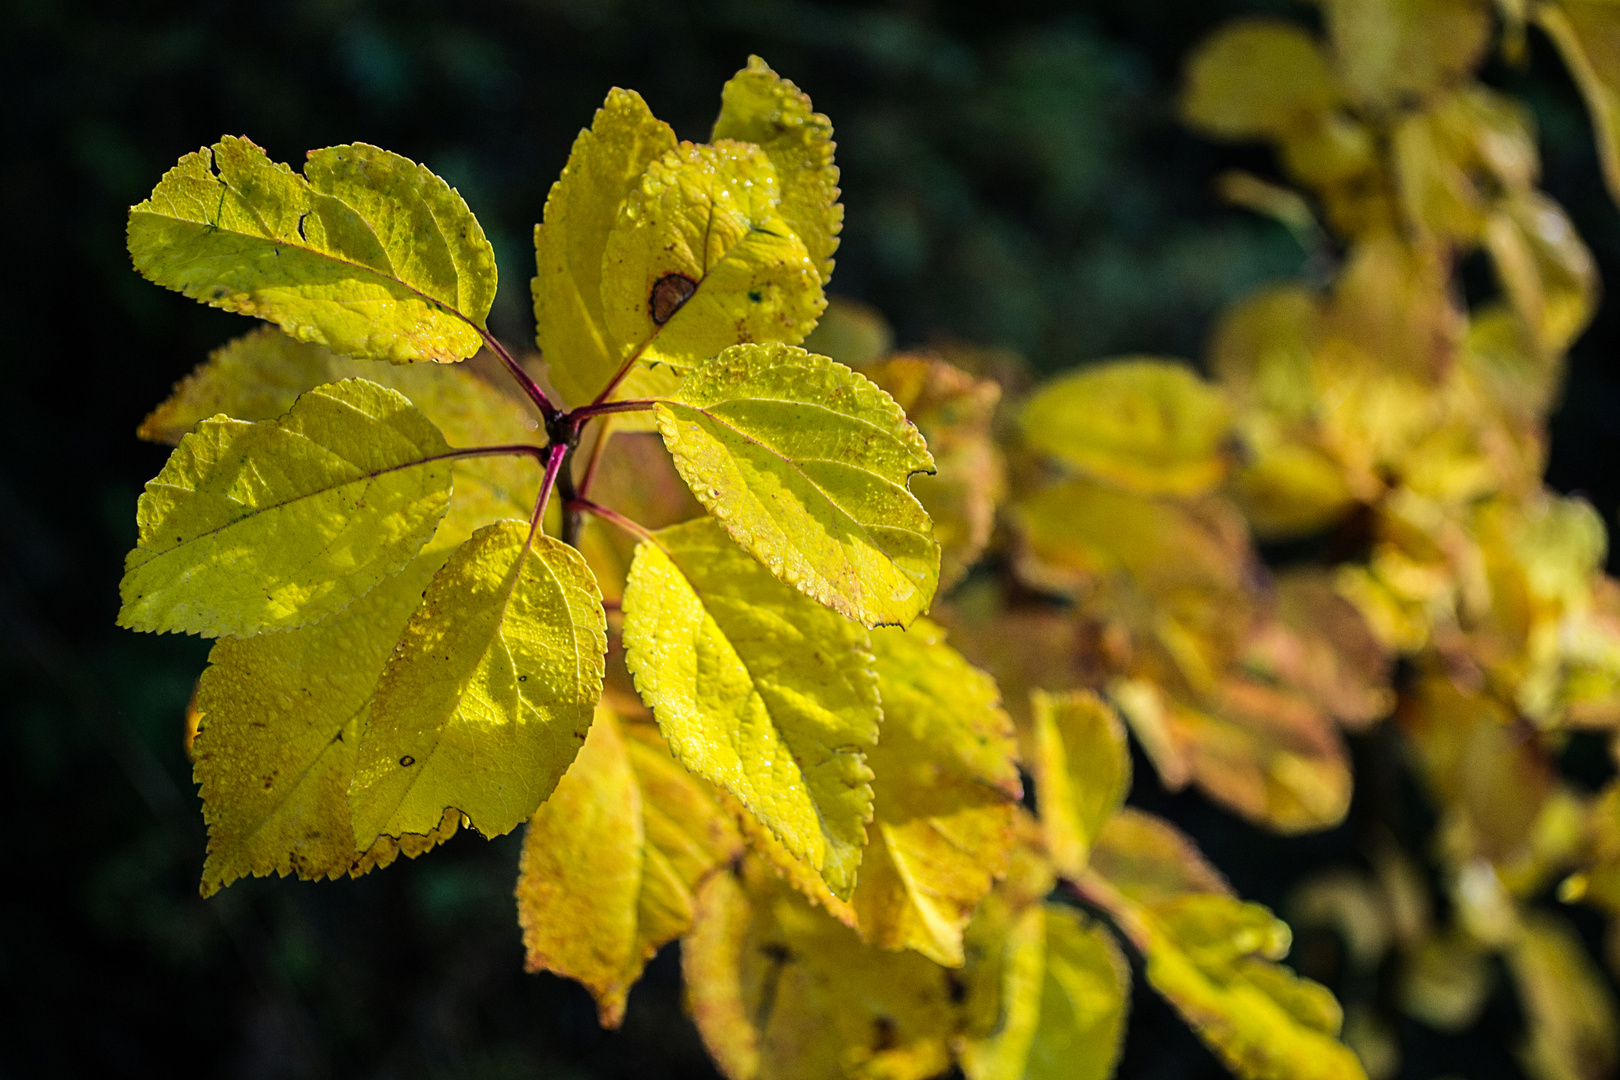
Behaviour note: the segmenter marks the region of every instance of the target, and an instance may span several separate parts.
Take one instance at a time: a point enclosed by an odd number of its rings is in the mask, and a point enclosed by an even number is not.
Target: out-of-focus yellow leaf
[[[749,345],[730,348],[706,361],[685,380],[675,398],[656,406],[659,429],[685,481],[726,533],[781,580],[819,602],[866,625],[907,624],[929,607],[938,582],[940,553],[927,513],[905,485],[912,475],[935,470],[923,438],[892,397],[864,377],[832,361],[787,345]]]
[[[629,990],[659,947],[685,933],[692,923],[695,888],[712,870],[742,854],[742,841],[725,812],[699,782],[671,759],[654,732],[644,724],[625,731],[610,709],[598,707],[590,732],[568,772],[530,820],[523,844],[516,894],[529,971],[549,970],[582,981],[596,998],[603,1026],[619,1027]]]
[[[1303,699],[1235,675],[1222,681],[1215,695],[1202,705],[1182,701],[1143,681],[1124,683],[1110,691],[1151,756],[1165,784],[1173,789],[1191,781],[1216,800],[1255,822],[1288,834],[1337,825],[1348,809],[1352,786],[1348,757],[1340,737],[1326,716]]]
[[[1407,219],[1419,229],[1469,244],[1480,239],[1491,204],[1502,198],[1527,198],[1539,167],[1529,112],[1512,100],[1482,86],[1470,85],[1444,97],[1429,109],[1408,114],[1396,123],[1392,142],[1394,169]]]
[[[1223,479],[1228,465],[1227,444],[1230,434],[1230,409],[1222,394],[1180,363],[1142,358],[1121,360],[1091,366],[1048,382],[1025,405],[1021,415],[1022,432],[1028,445],[1080,472],[1142,494],[1198,495],[1209,491]]]
[[[1258,537],[1270,539],[1285,539],[1311,534],[1342,520],[1357,507],[1361,493],[1348,468],[1313,437],[1295,438],[1268,416],[1252,414],[1244,418],[1239,430],[1246,459],[1233,476],[1227,491]]]
[[[1431,246],[1417,247],[1387,231],[1358,237],[1324,311],[1322,333],[1345,344],[1359,354],[1346,360],[1350,369],[1366,369],[1365,379],[1384,369],[1426,379],[1448,369],[1466,328],[1451,293],[1447,263]],[[1319,393],[1341,396],[1318,375]],[[1367,0],[1374,5],[1384,0]]]
[[[991,984],[994,1024],[986,1033],[969,1035],[961,1052],[961,1067],[969,1080],[1108,1080],[1118,1062],[1129,995],[1129,967],[1109,933],[1073,908],[1036,903],[997,927],[1001,938],[971,978]]]
[[[1334,588],[1331,576],[1326,571],[1294,570],[1277,574],[1275,617],[1266,623],[1249,645],[1248,664],[1307,695],[1312,701],[1350,729],[1363,729],[1392,712],[1396,698],[1390,685],[1392,657],[1367,624],[1360,612]]]
[[[1320,301],[1312,291],[1301,285],[1281,285],[1260,290],[1224,311],[1210,345],[1210,366],[1223,388],[1239,408],[1257,408],[1294,420],[1308,419],[1320,406],[1312,369],[1312,354],[1318,334]]]
[[[1441,1031],[1460,1032],[1472,1026],[1482,1010],[1495,982],[1488,950],[1467,933],[1454,932],[1429,936],[1403,957],[1399,988],[1400,1006],[1405,1013]]]
[[[882,736],[868,757],[874,776],[873,829],[852,901],[864,940],[887,949],[911,948],[948,967],[962,964],[962,932],[982,898],[1006,871],[1018,801],[1022,796],[1013,723],[1001,709],[994,680],[971,666],[946,643],[943,630],[924,619],[905,631],[886,627],[871,634],[883,714]]]
[[[1229,170],[1216,177],[1216,190],[1225,201],[1273,219],[1286,227],[1305,251],[1314,252],[1323,246],[1326,239],[1309,202],[1298,191],[1271,183],[1243,170]]]
[[[1617,1032],[1616,1003],[1607,982],[1591,962],[1579,938],[1564,921],[1543,913],[1528,914],[1520,940],[1506,955],[1526,1016],[1529,1037],[1521,1050],[1521,1062],[1534,1080],[1591,1080],[1612,1075],[1620,1055],[1620,1036]]]
[[[876,364],[890,354],[894,347],[894,332],[880,311],[866,302],[843,296],[829,295],[827,306],[815,328],[803,342],[803,347],[810,352],[827,356],[836,361],[857,370],[863,370]]]
[[[1485,241],[1508,299],[1531,329],[1541,348],[1549,355],[1561,354],[1587,326],[1596,307],[1599,285],[1593,258],[1561,207],[1540,193],[1528,192],[1500,204],[1485,227]]]
[[[678,761],[733,794],[799,858],[807,861],[840,897],[850,896],[872,814],[872,775],[865,756],[878,741],[880,707],[867,630],[783,585],[706,518],[662,530],[638,547],[623,602],[627,664]]]
[[[1482,390],[1496,405],[1539,435],[1541,426],[1562,388],[1562,365],[1548,356],[1516,310],[1509,303],[1498,301],[1477,307],[1471,312],[1463,357],[1464,364],[1470,375],[1478,380]]]
[[[832,125],[826,115],[813,112],[811,101],[794,83],[778,75],[759,56],[750,56],[746,67],[730,79],[722,90],[722,108],[711,133],[711,141],[734,140],[759,145],[775,168],[781,191],[780,215],[800,238],[819,271],[823,286],[830,278],[843,217],[838,188],[839,171],[833,163]]]
[[[1122,896],[1138,904],[1153,904],[1189,894],[1233,895],[1231,888],[1216,868],[1205,859],[1191,839],[1165,819],[1126,806],[1109,818],[1095,839],[1088,868],[1109,882]]]
[[[728,872],[713,874],[698,892],[695,923],[681,948],[688,1006],[706,1045],[727,1080],[871,1078],[875,1080],[926,1080],[949,1068],[949,1044],[959,1028],[947,970],[914,952],[891,953],[866,947],[855,934],[771,879],[767,873],[745,861],[742,879]]]
[[[617,355],[685,369],[731,345],[747,342],[801,342],[825,306],[818,266],[781,212],[782,191],[776,170],[764,150],[750,144],[727,141],[713,146],[683,143],[651,164],[632,188],[608,238],[602,264],[602,301],[605,324]]]
[[[1377,883],[1367,875],[1347,869],[1332,869],[1312,878],[1294,890],[1288,906],[1289,920],[1294,927],[1326,927],[1335,930],[1343,940],[1350,967],[1354,970],[1368,972],[1375,970],[1389,952],[1395,935],[1389,905]]]
[[[610,440],[602,451],[589,496],[594,502],[619,512],[647,529],[657,530],[700,516],[704,512],[680,476],[659,437],[655,433],[619,430],[616,425],[602,425],[596,437]],[[617,526],[592,515],[584,515],[580,525],[577,546],[593,570],[607,602],[620,601],[637,541]]]
[[[553,790],[582,745],[602,689],[605,625],[600,593],[586,564],[574,549],[545,535],[531,535],[528,522],[509,520],[486,525],[458,548],[434,577],[383,670],[361,740],[350,798],[358,843],[365,848],[375,836],[425,833],[452,807],[487,837],[505,834],[528,817]]]
[[[1355,102],[1375,110],[1392,109],[1408,98],[1422,99],[1458,80],[1479,62],[1489,41],[1491,14],[1484,0],[1324,0],[1324,12],[1341,82]]]
[[[936,475],[922,474],[911,478],[910,489],[932,519],[935,540],[941,545],[940,593],[949,591],[986,550],[994,527],[997,506],[1005,491],[1003,463],[990,428],[1002,390],[992,379],[977,379],[943,361],[926,357],[898,356],[865,370],[866,376],[892,396],[924,436],[937,468]]]
[[[1039,795],[1039,809],[1048,851],[1060,871],[1072,877],[1084,869],[1094,840],[1106,822],[1122,804],[1131,784],[1131,766],[1124,728],[1114,710],[1093,693],[1081,691],[1054,696],[1038,690],[1033,695],[1035,753],[1031,765]]]
[[[563,171],[548,195],[542,224],[535,226],[536,275],[531,284],[538,345],[551,381],[567,403],[578,406],[592,401],[614,376],[626,358],[606,329],[603,300],[603,254],[610,234],[633,187],[648,167],[678,146],[672,128],[655,118],[638,93],[614,88],[596,113],[591,127],[579,133]]]
[[[412,560],[437,529],[450,497],[450,463],[434,459],[450,450],[439,431],[402,394],[356,378],[322,386],[301,395],[284,418],[247,423],[218,416],[184,438],[142,496],[137,509],[138,544],[126,557],[119,625],[148,631],[247,636],[263,631],[293,629],[337,612]]]
[[[1534,6],[1533,17],[1555,43],[1581,92],[1591,116],[1602,169],[1612,198],[1620,203],[1620,10],[1602,0],[1556,0]]]
[[[1180,106],[1183,119],[1191,125],[1223,138],[1283,137],[1317,123],[1321,115],[1335,108],[1342,99],[1328,61],[1315,39],[1300,25],[1275,19],[1249,18],[1229,21],[1196,48],[1187,64]]]

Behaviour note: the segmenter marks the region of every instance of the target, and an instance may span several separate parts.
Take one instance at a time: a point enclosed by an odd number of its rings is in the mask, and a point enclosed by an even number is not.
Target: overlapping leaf
[[[892,398],[863,377],[823,357],[781,344],[730,347],[695,369],[672,399],[657,405],[659,429],[689,487],[729,535],[773,573],[808,596],[866,625],[909,624],[931,602],[938,581],[940,553],[926,512],[905,486],[909,476],[935,468],[923,439]]]
[[[746,67],[730,79],[722,90],[722,108],[711,135],[711,141],[732,140],[759,145],[774,166],[781,190],[780,215],[803,242],[825,285],[830,278],[844,210],[837,200],[839,171],[833,163],[832,125],[825,115],[814,112],[809,98],[790,81],[779,76],[759,56],[750,56]]]
[[[485,526],[454,552],[434,578],[383,671],[359,753],[351,799],[357,837],[424,833],[452,807],[486,836],[503,835],[529,816],[554,788],[584,741],[602,687],[605,628],[600,592],[578,552],[544,535],[531,535],[527,523],[508,520]]]
[[[1098,833],[1122,804],[1131,782],[1131,766],[1124,728],[1115,712],[1093,693],[1080,691],[1055,696],[1038,690],[1033,694],[1034,756],[1031,764],[1040,798],[1038,805],[1047,849],[1059,871],[1072,876],[1083,871]]]
[[[1620,48],[1620,11],[1601,0],[1558,0],[1533,6],[1535,19],[1557,46],[1588,106],[1599,151],[1600,164],[1612,198],[1620,203]]]
[[[472,355],[482,346],[480,331],[495,295],[496,273],[493,249],[460,195],[422,165],[363,143],[311,151],[302,176],[275,162],[249,140],[227,136],[213,146],[188,155],[166,174],[150,198],[130,210],[128,242],[137,269],[150,280],[210,305],[267,319],[300,340],[324,344],[339,352],[375,359],[456,361]]]
[[[603,305],[603,257],[609,236],[630,193],[648,167],[678,146],[670,126],[656,119],[637,93],[615,88],[597,112],[590,129],[580,132],[562,173],[547,198],[543,224],[535,226],[536,274],[532,284],[537,343],[548,366],[550,379],[567,402],[576,406],[593,400],[627,360],[620,343],[608,334]]]
[[[912,948],[944,965],[962,964],[962,932],[980,901],[1006,869],[1018,800],[1022,794],[1012,722],[1001,709],[995,683],[946,644],[942,629],[921,619],[906,632],[892,627],[875,631],[871,637],[883,714],[882,738],[867,757],[873,770],[874,811],[871,838],[852,900],[864,940],[887,949]]]
[[[733,794],[798,857],[820,873],[835,894],[850,896],[872,813],[871,773],[865,755],[878,742],[879,702],[867,631],[785,586],[727,538],[711,519],[703,519],[660,531],[638,547],[623,601],[626,660],[638,686],[679,762]]]
[[[626,358],[635,354],[642,363],[666,363],[683,370],[731,345],[746,342],[801,342],[825,305],[818,266],[780,211],[781,189],[776,169],[764,150],[751,144],[726,141],[712,146],[684,143],[653,162],[631,190],[608,237],[602,263],[602,314],[615,351]]]
[[[841,1077],[921,1080],[941,1074],[950,1064],[949,1044],[958,1027],[947,971],[914,952],[889,953],[865,947],[856,935],[745,861],[742,879],[730,873],[715,874],[699,890],[695,926],[683,943],[682,955],[688,1007],[710,1052],[728,1080],[773,1080],[790,1077],[836,1080]]]
[[[531,819],[524,840],[516,893],[529,971],[548,970],[580,980],[596,996],[603,1025],[616,1028],[622,1020],[629,989],[658,948],[689,930],[693,918],[695,889],[711,871],[741,854],[742,842],[727,815],[701,783],[674,762],[645,725],[624,726],[607,708],[598,707],[590,732],[572,766]]]
[[[1539,1080],[1572,1080],[1611,1074],[1620,1058],[1620,1033],[1617,1028],[1615,999],[1607,981],[1591,962],[1573,929],[1555,917],[1540,913],[1526,921],[1521,940],[1506,954],[1527,1015],[1528,1038],[1519,1055],[1527,1073]]]
[[[428,460],[450,449],[437,429],[399,393],[362,380],[349,380],[308,391],[283,419],[246,423],[219,417],[184,439],[143,495],[138,508],[139,540],[126,561],[119,625],[151,631],[241,635],[300,626],[336,612],[412,559],[437,528],[450,496],[450,464]]]

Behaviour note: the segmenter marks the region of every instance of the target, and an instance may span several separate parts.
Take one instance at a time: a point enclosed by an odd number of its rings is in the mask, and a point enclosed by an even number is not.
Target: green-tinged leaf
[[[986,1035],[967,1038],[960,1061],[968,1080],[1109,1080],[1119,1059],[1128,1004],[1131,970],[1110,934],[1077,910],[1048,903],[1030,906],[1010,920],[979,978],[996,980],[996,1024]]]
[[[423,832],[452,806],[485,836],[503,835],[529,816],[552,791],[582,745],[602,689],[605,622],[598,586],[577,551],[544,535],[530,536],[527,523],[508,520],[485,526],[458,548],[435,576],[385,668],[362,740],[350,798],[358,840]]]
[[[1032,694],[1035,757],[1031,764],[1039,797],[1038,807],[1049,854],[1062,873],[1071,877],[1085,868],[1092,845],[1102,828],[1121,806],[1131,784],[1130,758],[1124,728],[1114,710],[1093,693],[1081,690],[1055,696],[1038,690]]]
[[[1132,358],[1088,367],[1045,384],[1025,405],[1020,419],[1025,440],[1031,447],[1083,473],[1142,494],[1196,495],[1209,491],[1223,479],[1228,467],[1227,443],[1230,437],[1230,408],[1220,391],[1177,362]]]
[[[1591,117],[1601,166],[1612,199],[1620,203],[1620,8],[1600,0],[1559,0],[1533,5],[1533,17],[1555,43],[1584,98]]]
[[[729,80],[722,91],[722,107],[711,134],[711,141],[732,140],[760,145],[775,168],[781,191],[780,214],[803,242],[825,285],[830,278],[844,211],[838,200],[839,171],[833,163],[832,125],[825,115],[813,112],[811,101],[794,83],[777,75],[759,56],[749,56],[748,65]]]
[[[729,346],[746,342],[801,342],[825,306],[818,266],[780,211],[781,189],[775,167],[760,147],[728,141],[712,146],[683,143],[653,163],[631,191],[607,240],[602,267],[602,300],[605,323],[618,356],[687,368]]]
[[[1109,818],[1097,836],[1091,853],[1090,868],[1126,897],[1137,903],[1154,903],[1189,894],[1233,895],[1232,890],[1217,870],[1201,855],[1193,841],[1163,819],[1125,806]]]
[[[1525,1014],[1529,1034],[1519,1054],[1527,1073],[1536,1080],[1581,1080],[1612,1075],[1620,1055],[1620,1038],[1617,1034],[1616,1003],[1607,981],[1589,958],[1579,938],[1564,921],[1541,912],[1527,917],[1520,939],[1506,954]]]
[[[921,619],[907,631],[887,627],[871,634],[883,715],[882,737],[867,757],[874,774],[874,817],[871,841],[852,900],[864,940],[886,949],[912,948],[948,967],[962,964],[962,932],[982,898],[1007,868],[1021,786],[1017,766],[1016,734],[992,679],[971,666],[946,641],[942,629]]]
[[[686,932],[692,921],[695,888],[713,869],[741,855],[742,841],[727,815],[701,783],[674,762],[645,724],[625,729],[609,709],[599,706],[584,745],[557,787],[531,819],[524,839],[516,893],[529,971],[549,970],[581,981],[596,997],[603,1026],[614,1028],[621,1023],[628,992],[658,948]]]
[[[808,351],[827,356],[856,370],[862,370],[878,363],[893,351],[895,338],[893,329],[878,309],[868,303],[845,296],[828,295],[828,303],[815,328],[802,344]]]
[[[744,862],[742,879],[731,873],[716,873],[700,888],[693,931],[683,940],[682,957],[688,1007],[709,1050],[727,1080],[843,1080],[928,1080],[950,1066],[949,1043],[958,1028],[947,971],[914,952],[889,953],[863,946],[857,935],[776,882],[765,871]]]
[[[591,127],[578,135],[565,168],[546,201],[543,224],[535,226],[536,274],[532,284],[537,343],[548,366],[550,379],[566,401],[577,406],[592,401],[626,360],[618,343],[608,334],[603,307],[603,255],[610,234],[633,187],[648,167],[678,145],[671,127],[655,118],[638,93],[614,88],[596,114]]]
[[[1283,137],[1310,127],[1339,104],[1340,96],[1329,62],[1314,38],[1298,24],[1273,19],[1251,18],[1230,21],[1199,45],[1188,62],[1181,101],[1181,114],[1188,124],[1224,138]]]
[[[1353,100],[1375,110],[1395,107],[1409,99],[1421,99],[1457,81],[1482,59],[1490,37],[1491,13],[1483,0],[1324,0],[1325,19],[1334,50],[1340,80]]]
[[[323,621],[286,632],[220,640],[214,647],[198,688],[199,731],[194,746],[195,768],[210,838],[200,887],[205,897],[244,876],[295,875],[305,879],[335,878],[356,868],[357,848],[347,798],[365,717],[385,662],[444,554],[441,550],[423,555],[363,597]]]
[[[149,199],[130,209],[128,241],[137,268],[146,278],[207,304],[269,320],[297,338],[370,359],[456,361],[472,355],[483,345],[480,333],[497,289],[494,250],[460,195],[427,169],[400,156],[362,143],[311,151],[302,175],[272,161],[249,140],[227,136],[214,146],[186,156],[162,180]]]
[[[898,355],[863,372],[894,398],[925,438],[937,468],[936,474],[912,477],[910,488],[933,522],[934,539],[941,545],[940,594],[945,593],[961,580],[988,547],[1005,486],[1003,458],[995,443],[992,426],[1002,387],[994,379],[979,379],[939,359]]]
[[[892,398],[863,377],[835,362],[786,345],[756,345],[728,348],[691,373],[673,400],[657,405],[659,429],[689,487],[730,536],[776,575],[808,596],[868,626],[909,623],[931,603],[938,577],[940,553],[928,516],[906,485],[909,476],[935,468],[923,439]]]
[[[880,708],[867,631],[780,583],[727,538],[712,520],[702,519],[660,531],[638,547],[623,600],[626,659],[643,700],[649,705],[676,758],[690,769],[736,796],[796,856],[820,872],[835,895],[850,896],[872,813],[872,786],[865,754],[877,743]]]
[[[127,556],[119,624],[137,630],[243,636],[269,629],[288,629],[329,616],[405,565],[434,533],[451,494],[449,462],[420,463],[450,449],[436,428],[399,393],[362,380],[347,380],[307,392],[282,419],[249,423],[217,417],[183,440],[138,503],[139,545]]]

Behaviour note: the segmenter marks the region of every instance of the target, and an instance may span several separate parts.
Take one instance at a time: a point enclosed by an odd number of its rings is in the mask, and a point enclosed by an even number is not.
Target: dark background
[[[460,188],[494,240],[503,278],[492,325],[508,342],[528,341],[529,233],[573,139],[611,84],[636,87],[683,138],[706,139],[722,82],[755,51],[807,90],[836,124],[848,217],[833,290],[878,303],[910,344],[941,333],[1016,349],[1045,372],[1121,352],[1198,356],[1216,311],[1259,283],[1300,272],[1304,255],[1281,228],[1218,204],[1209,182],[1222,167],[1271,168],[1267,153],[1206,143],[1176,127],[1171,106],[1182,55],[1214,25],[1240,10],[1314,16],[1308,5],[1202,0],[865,4],[590,0],[104,4],[11,0],[0,25],[0,194],[5,242],[0,300],[0,821],[0,1077],[648,1077],[713,1075],[679,1001],[677,957],[666,949],[633,995],[624,1031],[601,1033],[584,991],[550,976],[524,976],[511,896],[517,835],[489,843],[464,834],[426,859],[339,884],[243,881],[207,903],[196,895],[205,834],[181,745],[182,709],[208,648],[198,639],[133,635],[112,626],[123,553],[133,544],[135,499],[167,452],[133,439],[138,420],[208,351],[253,325],[145,283],[131,270],[123,241],[125,213],[182,154],[227,133],[249,135],[284,162],[322,145],[365,139],[425,162]],[[1602,190],[1584,111],[1546,42],[1535,37],[1528,71],[1490,68],[1489,79],[1528,98],[1539,120],[1548,189],[1570,209],[1610,281],[1620,281],[1620,217]],[[1575,348],[1568,397],[1554,420],[1553,485],[1587,492],[1610,522],[1620,499],[1620,375],[1611,359],[1620,328],[1613,304]],[[1165,796],[1142,767],[1133,801],[1166,811],[1191,830],[1244,894],[1279,907],[1302,874],[1358,855],[1357,825],[1289,842],[1250,829],[1192,795]],[[1474,1035],[1447,1040],[1407,1023],[1405,1077],[1510,1075],[1521,1021],[1504,989]],[[1163,1006],[1139,991],[1121,1075],[1134,1078],[1224,1075]]]

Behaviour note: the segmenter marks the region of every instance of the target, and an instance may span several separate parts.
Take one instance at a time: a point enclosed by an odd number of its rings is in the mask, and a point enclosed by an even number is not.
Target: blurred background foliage
[[[0,460],[0,692],[9,887],[0,892],[0,1076],[481,1077],[714,1075],[679,1003],[678,966],[666,950],[633,995],[624,1031],[601,1033],[585,992],[550,976],[524,976],[511,896],[518,841],[459,837],[433,860],[338,884],[244,881],[205,904],[196,894],[205,836],[181,742],[183,708],[207,648],[195,639],[138,637],[112,627],[122,554],[133,543],[134,500],[166,451],[135,441],[134,426],[184,372],[241,329],[238,320],[145,284],[130,270],[122,236],[126,210],[179,155],[225,133],[250,135],[280,161],[338,141],[368,140],[421,160],[461,189],[494,241],[503,273],[493,326],[509,342],[529,340],[530,231],[572,141],[610,85],[634,87],[685,137],[704,138],[717,105],[714,89],[755,51],[801,85],[835,121],[848,217],[832,291],[876,303],[908,346],[949,337],[1016,350],[1042,373],[1125,352],[1199,356],[1219,309],[1268,280],[1319,272],[1283,227],[1221,204],[1212,178],[1233,166],[1275,175],[1267,151],[1208,143],[1175,123],[1173,102],[1185,53],[1221,21],[1248,12],[1313,19],[1315,8],[1282,0],[1001,0],[997,4],[504,0],[295,0],[278,4],[10,1],[0,37],[7,87],[0,185],[10,239],[0,316],[7,358]],[[1546,42],[1533,34],[1528,67],[1488,66],[1485,80],[1527,101],[1537,120],[1546,190],[1567,208],[1609,281],[1620,281],[1620,217],[1604,192],[1583,106]],[[1573,350],[1565,400],[1552,419],[1552,486],[1585,493],[1611,523],[1619,500],[1620,307],[1608,304]],[[1142,761],[1132,802],[1167,814],[1190,831],[1242,894],[1280,909],[1301,877],[1354,856],[1358,815],[1331,832],[1285,840],[1249,827],[1192,792],[1165,794]],[[1522,1022],[1504,989],[1470,1034],[1447,1038],[1409,1022],[1402,1076],[1510,1076]],[[1222,1076],[1222,1069],[1154,998],[1138,993],[1121,1077]],[[1600,740],[1575,741],[1564,764],[1596,786],[1610,766]],[[1433,826],[1410,778],[1395,776],[1415,831]],[[1292,961],[1308,969],[1314,939],[1303,936]],[[1358,744],[1358,759],[1392,757]]]

